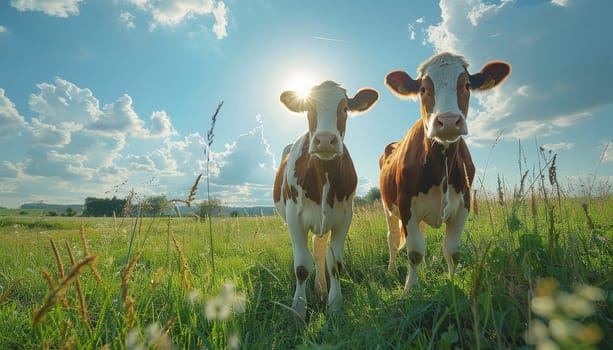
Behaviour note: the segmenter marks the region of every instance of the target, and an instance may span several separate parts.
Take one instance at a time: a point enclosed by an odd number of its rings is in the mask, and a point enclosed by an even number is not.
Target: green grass
[[[337,314],[326,313],[326,304],[315,299],[311,274],[307,294],[310,308],[305,322],[297,319],[289,309],[294,289],[291,246],[286,226],[279,217],[233,218],[213,218],[215,275],[211,268],[208,224],[185,218],[112,219],[48,217],[16,215],[0,217],[0,235],[3,251],[0,255],[0,294],[5,298],[0,304],[0,348],[94,348],[124,349],[144,345],[166,349],[169,343],[185,349],[217,349],[238,347],[249,349],[315,348],[320,349],[473,349],[532,348],[525,340],[525,333],[537,317],[530,309],[531,298],[539,293],[538,283],[548,276],[555,279],[561,292],[571,291],[578,282],[600,288],[607,294],[590,315],[576,319],[581,324],[595,324],[601,331],[596,348],[613,348],[612,329],[613,305],[611,272],[613,268],[613,196],[589,200],[589,212],[593,223],[589,227],[579,199],[536,200],[534,216],[530,203],[500,205],[494,199],[480,203],[480,215],[471,214],[463,236],[461,265],[453,281],[449,279],[442,251],[442,230],[428,228],[426,233],[427,253],[421,268],[419,284],[406,296],[401,292],[407,268],[406,252],[400,252],[398,273],[387,274],[387,250],[385,221],[380,207],[357,208],[345,247],[345,269],[342,275],[343,311]],[[42,269],[49,270],[57,286],[59,280],[57,263],[50,244],[50,237],[57,244],[66,274],[71,267],[66,242],[78,262],[85,258],[85,250],[78,230],[84,225],[90,253],[98,256],[96,267],[102,277],[101,284],[88,267],[78,276],[87,306],[87,319],[83,320],[74,282],[66,290],[67,307],[58,301],[37,326],[32,326],[34,312],[43,305],[51,288],[41,275]],[[244,295],[244,312],[236,312],[224,321],[206,317],[206,304],[217,300],[234,301],[240,311]],[[130,276],[128,291],[133,307],[122,301],[122,277],[128,260],[143,251]],[[189,289],[185,288],[181,258],[170,236],[176,237],[187,260]],[[236,287],[235,295],[222,287],[228,280]],[[547,208],[553,206],[553,221],[548,219]],[[157,279],[155,288],[151,288],[152,280]]]

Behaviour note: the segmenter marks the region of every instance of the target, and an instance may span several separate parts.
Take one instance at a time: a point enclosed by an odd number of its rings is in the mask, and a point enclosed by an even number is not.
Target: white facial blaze
[[[428,117],[428,130],[434,130],[433,124],[436,116],[446,113],[450,113],[461,116],[466,120],[466,116],[459,108],[457,96],[457,83],[459,75],[465,72],[465,68],[459,60],[458,62],[439,64],[432,64],[427,67],[424,73],[433,81],[434,87],[434,107],[431,114]]]
[[[347,98],[344,89],[337,87],[331,87],[319,89],[311,94],[311,98],[315,100],[317,115],[317,126],[315,131],[311,136],[311,150],[313,150],[314,145],[313,138],[322,133],[330,133],[336,136],[338,142],[336,144],[337,149],[336,154],[341,155],[343,151],[342,143],[343,141],[343,136],[338,129],[337,119],[338,105],[342,100]]]

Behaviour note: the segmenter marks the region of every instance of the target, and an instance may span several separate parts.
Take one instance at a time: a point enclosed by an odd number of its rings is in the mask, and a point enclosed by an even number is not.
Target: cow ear
[[[500,61],[496,61],[492,62],[489,62],[484,65],[480,72],[470,75],[470,81],[471,89],[476,90],[487,90],[492,88],[500,84],[509,76],[511,71],[511,67],[508,63]]]
[[[348,99],[348,109],[353,112],[364,112],[371,108],[377,101],[379,97],[379,93],[375,90],[370,88],[365,88],[358,91],[354,97]]]
[[[411,78],[407,73],[403,71],[397,70],[398,71],[393,71],[387,74],[385,78],[385,84],[390,90],[393,93],[400,97],[412,97],[417,95],[419,91],[420,87],[420,82]]]
[[[301,97],[294,91],[284,91],[280,96],[280,101],[291,111],[296,113],[300,113],[304,112],[308,110],[308,103],[306,99]]]

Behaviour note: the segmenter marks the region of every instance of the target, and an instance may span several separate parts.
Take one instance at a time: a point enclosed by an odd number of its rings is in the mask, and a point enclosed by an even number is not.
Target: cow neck
[[[357,181],[357,176],[354,169],[345,146],[343,144],[344,154],[329,160],[323,160],[316,156],[308,153],[310,141],[307,136],[301,151],[302,156],[296,162],[295,174],[299,184],[305,192],[305,196],[320,205],[325,199],[331,208],[334,206],[334,199],[341,200],[348,198],[355,188]],[[324,185],[327,181],[331,187],[327,193],[323,193]],[[339,178],[342,175],[350,175],[346,182]],[[351,172],[350,174],[346,174],[346,172]]]
[[[450,175],[450,162],[454,166],[456,162],[460,139],[452,144],[444,145],[437,142],[433,139],[429,139],[430,149],[428,153],[432,152],[433,160],[438,158],[435,153],[440,153],[442,162],[443,176],[440,186],[441,194],[441,216],[442,222],[446,222],[450,215],[449,209],[450,199],[449,181]]]

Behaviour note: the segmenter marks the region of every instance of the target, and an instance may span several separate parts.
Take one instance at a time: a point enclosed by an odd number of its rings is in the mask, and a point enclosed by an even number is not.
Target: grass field
[[[471,214],[462,239],[461,265],[452,282],[442,254],[442,230],[426,229],[427,255],[420,271],[420,284],[406,296],[401,293],[408,262],[404,250],[399,257],[400,266],[396,274],[387,273],[387,250],[385,222],[379,206],[357,208],[345,248],[345,269],[342,274],[343,310],[336,314],[327,314],[325,303],[315,300],[311,273],[307,290],[310,310],[304,323],[290,311],[295,281],[292,271],[291,245],[285,224],[277,217],[212,218],[212,245],[208,223],[185,218],[71,218],[16,214],[6,210],[0,218],[0,237],[3,243],[0,258],[0,348],[121,349],[171,348],[202,349],[279,349],[302,348],[329,349],[496,349],[556,346],[561,349],[613,349],[613,279],[613,195],[586,200],[587,212],[582,208],[583,200],[573,198],[504,200],[495,198],[479,201],[479,215]]]

